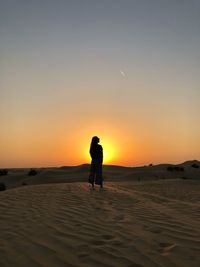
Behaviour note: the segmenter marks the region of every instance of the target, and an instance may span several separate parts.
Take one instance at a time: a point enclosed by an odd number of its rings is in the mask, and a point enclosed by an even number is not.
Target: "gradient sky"
[[[89,162],[88,151],[91,137],[96,134],[100,137],[106,156],[106,163],[118,164],[131,166],[166,162],[177,163],[190,159],[200,159],[200,23],[200,0],[68,0],[0,0],[0,119],[1,123],[0,138],[0,167],[26,167],[72,165]]]

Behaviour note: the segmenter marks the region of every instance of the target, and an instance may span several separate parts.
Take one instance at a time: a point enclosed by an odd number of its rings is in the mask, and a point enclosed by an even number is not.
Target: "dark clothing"
[[[93,147],[92,146],[90,150],[90,154],[93,162],[93,160],[98,160],[101,164],[103,161],[103,150],[101,145],[98,144],[94,146]]]
[[[91,164],[90,173],[88,181],[90,183],[93,185],[94,185],[94,183],[102,186],[103,184],[102,169],[103,155],[103,151],[102,146],[97,144],[98,145],[92,146],[90,150],[90,154],[92,159]]]
[[[103,184],[102,169],[102,163],[98,162],[100,161],[94,160],[93,160],[91,164],[90,173],[88,182],[92,184],[102,185]]]

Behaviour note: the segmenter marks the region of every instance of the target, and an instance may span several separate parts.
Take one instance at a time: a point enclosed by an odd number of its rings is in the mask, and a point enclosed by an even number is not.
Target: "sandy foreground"
[[[122,181],[118,180],[105,183],[105,191],[99,191],[98,186],[93,192],[87,182],[43,184],[30,185],[12,188],[8,190],[0,192],[0,267],[46,267],[79,266],[83,267],[90,266],[154,267],[154,266],[187,267],[200,266],[200,180],[171,179],[146,181]],[[38,179],[36,175],[33,179]]]

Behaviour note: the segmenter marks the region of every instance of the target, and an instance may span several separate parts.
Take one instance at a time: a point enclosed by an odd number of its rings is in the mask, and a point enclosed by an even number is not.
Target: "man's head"
[[[94,143],[98,144],[100,141],[100,140],[97,136],[93,136],[92,139],[92,143]]]

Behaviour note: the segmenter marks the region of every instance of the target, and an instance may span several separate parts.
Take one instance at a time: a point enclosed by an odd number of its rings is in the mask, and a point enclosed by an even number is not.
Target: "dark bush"
[[[29,176],[33,176],[37,175],[37,171],[34,169],[30,169],[30,171],[28,173]]]
[[[176,171],[184,171],[184,168],[183,167],[175,166],[174,169]]]
[[[6,169],[1,169],[0,172],[0,176],[7,175],[8,174],[8,170]]]
[[[168,166],[167,169],[167,171],[173,171],[174,170],[172,166]]]
[[[183,167],[175,166],[168,166],[167,169],[167,171],[172,171],[181,172],[179,171],[183,172],[184,170],[184,168]]]
[[[2,191],[6,190],[6,187],[4,183],[0,183],[0,191]]]
[[[195,163],[190,166],[194,168],[199,168],[199,165],[198,165]]]

